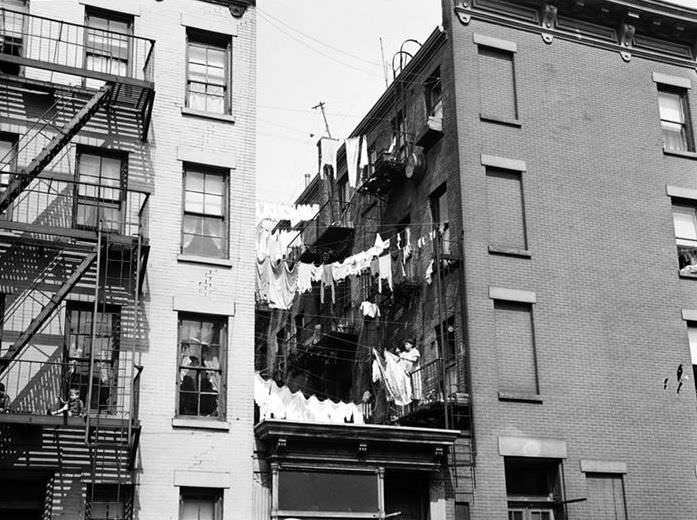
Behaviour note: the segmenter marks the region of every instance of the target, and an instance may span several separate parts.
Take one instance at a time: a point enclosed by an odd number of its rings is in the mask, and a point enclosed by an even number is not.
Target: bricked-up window
[[[693,369],[693,375],[696,379],[692,380],[697,382],[697,322],[688,322],[688,338],[690,350],[692,367]],[[1,303],[1,294],[0,297],[0,305]]]
[[[561,505],[562,501],[560,465],[558,460],[549,459],[519,458],[505,457],[505,465],[506,485],[508,504],[508,520],[561,520],[563,512]]]
[[[438,235],[441,245],[441,253],[445,255],[451,254],[451,246],[449,222],[448,202],[447,195],[448,195],[446,183],[442,183],[430,196],[430,203],[431,215],[434,228]]]
[[[533,328],[532,305],[528,303],[499,300],[494,300],[496,349],[497,355],[499,390],[504,391],[530,393],[536,394],[538,390],[538,383]]]
[[[179,333],[177,414],[181,416],[190,416],[224,418],[224,401],[225,393],[227,333],[226,318],[206,315],[179,314]]]
[[[186,165],[184,172],[184,188],[182,242],[182,253],[190,255],[219,258],[228,258],[228,196],[228,171],[210,167]]]
[[[678,265],[681,273],[697,275],[697,206],[686,202],[682,203],[674,201],[672,205],[672,210],[674,229],[676,240],[678,259]]]
[[[124,193],[122,188],[127,178],[127,159],[125,155],[112,152],[106,153],[99,151],[79,150],[77,156],[77,162],[78,182],[76,186],[75,209],[75,222],[78,227],[94,229],[100,226],[103,230],[119,231],[121,222],[121,206]]]
[[[479,55],[479,69],[481,104],[481,113],[483,117],[508,120],[518,120],[518,107],[516,90],[513,53],[502,50],[480,45],[478,49]]]
[[[425,83],[425,95],[427,111],[428,116],[442,119],[443,115],[442,87],[440,69],[438,68],[429,76]]]
[[[0,191],[10,183],[10,173],[16,171],[16,150],[13,148],[17,140],[17,136],[13,134],[0,133]]]
[[[586,478],[588,499],[586,506],[586,516],[595,520],[627,520],[627,516],[623,480],[622,474],[599,474],[587,473]]]
[[[487,167],[486,172],[487,204],[489,219],[489,242],[491,246],[523,250],[527,250],[527,238],[524,208],[524,201],[522,187],[522,173],[518,172]]]
[[[91,8],[86,8],[85,24],[88,28],[85,35],[85,67],[89,70],[120,76],[128,76],[129,70],[130,43],[133,30],[133,17],[125,14]]]
[[[187,87],[186,106],[194,110],[211,113],[224,114],[230,113],[229,85],[230,69],[230,50],[231,42],[229,37],[188,29],[187,34]]]
[[[26,18],[23,14],[28,12],[28,6],[26,0],[0,0],[0,8],[8,9],[0,13],[0,52],[14,56],[22,56],[23,53]],[[18,75],[21,69],[20,65],[4,61],[0,61],[0,72],[13,75]]]
[[[663,85],[658,85],[658,96],[660,119],[661,126],[664,142],[664,149],[674,151],[694,151],[694,141],[690,119],[690,114],[687,101],[687,90]]]
[[[180,509],[179,520],[222,520],[223,516],[223,490],[214,488],[206,488],[180,487]]]

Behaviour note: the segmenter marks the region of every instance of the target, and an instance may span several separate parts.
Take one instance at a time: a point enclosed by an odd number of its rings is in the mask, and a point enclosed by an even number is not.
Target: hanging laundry
[[[315,282],[321,282],[322,277],[323,275],[324,269],[323,265],[315,266],[313,263],[312,274],[312,281]]]
[[[345,147],[347,168],[348,182],[351,187],[355,187],[359,176],[358,171],[359,149],[360,141],[360,137],[353,137],[345,140]]]
[[[331,176],[336,175],[337,169],[337,162],[336,157],[340,142],[337,140],[324,137],[320,139],[320,170],[319,172],[320,178],[324,178],[325,166],[331,166]]]
[[[428,265],[425,274],[425,280],[429,286],[432,282],[432,277],[434,270],[433,271],[434,266],[434,262],[435,261],[431,260]]]
[[[375,256],[380,256],[384,250],[389,248],[390,244],[390,239],[384,240],[381,238],[380,234],[376,234],[376,237],[374,245],[375,251]]]
[[[360,176],[364,169],[369,166],[369,160],[367,140],[367,136],[361,136],[361,140],[359,156],[359,163],[358,182],[360,182]]]
[[[319,204],[305,205],[291,205],[257,201],[256,208],[256,222],[273,228],[278,221],[285,220],[290,221],[292,227],[295,227],[299,222],[312,220],[316,216],[319,211]]]
[[[324,304],[325,298],[325,288],[330,285],[331,289],[332,303],[335,304],[335,289],[331,264],[329,265],[323,265],[323,271],[321,281],[320,301]]]
[[[297,291],[297,271],[289,269],[286,262],[281,261],[278,265],[271,264],[271,273],[269,285],[269,307],[273,309],[288,309],[292,306],[295,295]]]
[[[382,256],[378,258],[379,264],[379,292],[382,293],[382,280],[387,280],[389,288],[392,292],[393,288],[393,280],[392,273],[391,256],[388,252],[388,254]]]
[[[297,272],[297,290],[299,294],[308,292],[312,290],[312,281],[313,275],[315,268],[314,264],[297,262],[295,269]]]
[[[382,381],[390,400],[394,401],[398,406],[405,406],[411,403],[411,394],[410,383],[403,369],[399,364],[399,358],[390,352],[384,351],[384,360],[381,360],[376,350],[373,349],[374,358],[373,369],[373,382]]]
[[[376,318],[381,316],[380,310],[377,304],[367,301],[363,301],[359,307],[364,317]]]
[[[268,257],[267,257],[260,261],[257,261],[256,270],[255,299],[259,302],[268,302],[270,281],[271,277],[271,263]]]

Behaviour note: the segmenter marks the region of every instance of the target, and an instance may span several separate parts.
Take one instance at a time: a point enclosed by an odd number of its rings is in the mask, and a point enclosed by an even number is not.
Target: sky
[[[324,101],[328,124],[332,137],[345,138],[385,90],[385,69],[382,64],[380,38],[383,44],[385,60],[389,62],[405,40],[411,38],[423,42],[441,22],[440,0],[257,0],[257,200],[291,203],[302,190],[306,173],[313,175],[317,172],[317,140],[327,132],[320,110],[311,108]],[[697,0],[673,0],[674,3],[697,9]],[[387,65],[387,75],[392,78],[391,66]]]

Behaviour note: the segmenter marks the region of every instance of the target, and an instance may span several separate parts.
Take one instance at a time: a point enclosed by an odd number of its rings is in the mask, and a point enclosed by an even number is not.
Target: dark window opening
[[[437,234],[441,246],[439,251],[445,255],[451,255],[451,244],[449,222],[447,191],[447,185],[444,183],[430,195],[430,206],[432,219],[434,230]]]
[[[377,513],[379,509],[378,492],[378,477],[376,473],[360,472],[341,472],[280,470],[278,478],[278,506],[280,510],[306,512],[320,512],[325,513],[334,512]]]
[[[132,509],[133,491],[132,487],[127,485],[105,484],[88,485],[87,494],[87,499],[85,509],[85,516],[86,520],[127,520],[132,518]]]
[[[563,503],[561,479],[561,466],[558,460],[550,459],[518,458],[505,457],[506,492],[509,504],[508,509],[509,520],[561,520],[563,516]]]
[[[427,112],[429,117],[440,118],[442,119],[443,115],[442,87],[441,80],[440,69],[436,69],[426,81],[425,84],[425,92]]]

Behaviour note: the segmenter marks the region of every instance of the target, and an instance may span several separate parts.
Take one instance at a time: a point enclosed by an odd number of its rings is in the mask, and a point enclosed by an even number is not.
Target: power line
[[[383,68],[382,64],[372,61],[357,55],[353,54],[331,45],[305,33],[269,13],[264,11],[257,7],[257,11],[283,25],[293,31],[315,42],[347,56],[371,65]]]

